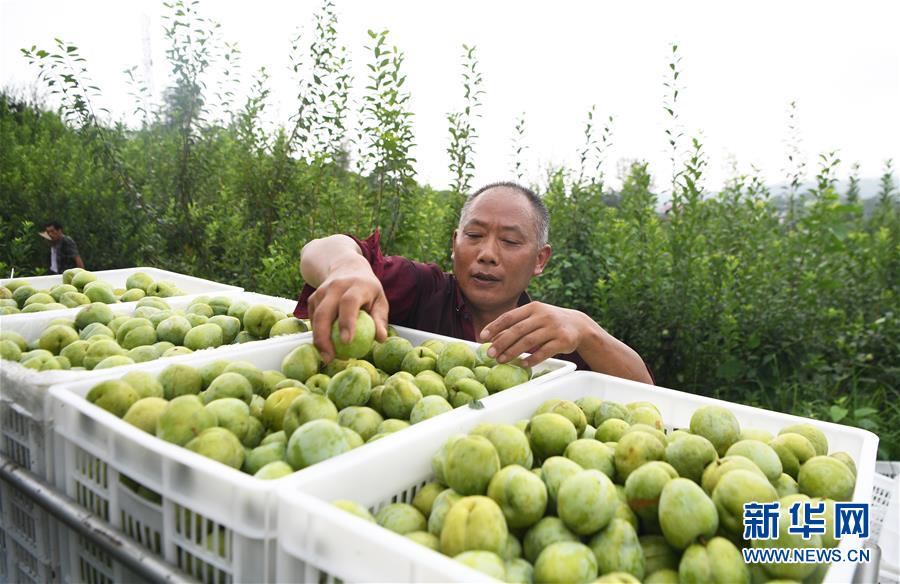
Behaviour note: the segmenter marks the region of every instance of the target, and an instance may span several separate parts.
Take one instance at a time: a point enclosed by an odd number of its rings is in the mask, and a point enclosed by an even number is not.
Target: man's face
[[[62,230],[58,229],[53,226],[48,226],[45,230],[50,237],[52,242],[57,242],[62,238],[63,234]]]
[[[467,300],[480,310],[502,309],[515,304],[519,296],[527,287],[532,277],[541,273],[550,256],[550,245],[538,247],[537,221],[529,200],[516,190],[505,187],[497,187],[484,192],[475,199],[461,227],[453,233],[453,271]]]

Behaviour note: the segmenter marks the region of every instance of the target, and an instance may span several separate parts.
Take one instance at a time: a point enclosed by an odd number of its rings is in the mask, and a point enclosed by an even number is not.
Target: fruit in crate
[[[231,301],[228,297],[218,297],[211,300],[201,297],[193,299],[184,310],[174,310],[164,299],[148,296],[138,300],[136,308],[128,313],[115,312],[104,302],[89,302],[71,319],[51,322],[37,337],[37,346],[50,352],[52,357],[66,357],[69,361],[69,367],[106,368],[148,361],[241,342],[240,335],[249,334],[240,317],[221,314],[230,309]],[[248,305],[247,310],[253,309],[248,323],[256,333],[263,334],[265,326],[259,320],[270,317],[280,318],[277,310],[264,304]],[[0,354],[0,358],[18,361],[24,365],[25,357],[8,348]],[[313,362],[317,372],[318,354],[312,346],[300,352],[314,352],[314,355],[305,355],[305,363]],[[295,369],[304,366],[303,354],[294,357],[297,363],[291,371],[293,375],[307,377]],[[99,281],[92,281],[84,285],[85,289],[105,289],[109,286]],[[279,328],[279,334],[290,334],[301,329],[289,324]],[[49,365],[44,369],[63,368],[58,359]],[[111,343],[93,346],[100,339],[94,337],[106,337]],[[275,325],[293,319],[285,317],[275,321]],[[79,344],[78,340],[89,341],[91,345]],[[74,292],[61,291],[63,297]],[[74,287],[70,285],[61,285],[56,288]]]
[[[440,538],[442,552],[452,557],[464,552],[476,550],[490,551],[499,554],[503,552],[508,534],[508,528],[502,511],[495,501],[487,497],[476,495],[462,498],[452,505],[444,520]]]
[[[217,421],[215,414],[204,408],[203,404],[196,395],[182,395],[170,400],[158,419],[156,430],[156,436],[168,442],[183,446],[199,435],[203,431],[216,425]]]
[[[577,438],[577,431],[574,425],[562,415],[554,413],[539,413],[531,419],[526,430],[532,449],[537,458],[544,460],[553,456],[562,455],[569,443],[574,442]]]
[[[555,399],[536,407],[530,419],[515,424],[484,422],[471,429],[468,435],[452,435],[431,459],[435,478],[427,486],[430,503],[418,508],[427,518],[428,533],[442,542],[437,551],[431,538],[409,538],[484,573],[498,577],[501,559],[506,576],[541,581],[586,581],[627,582],[674,582],[683,581],[746,582],[776,578],[801,580],[825,573],[817,565],[767,564],[749,570],[737,548],[752,545],[742,540],[744,503],[782,501],[779,541],[753,541],[753,547],[835,547],[839,542],[832,537],[799,543],[800,535],[787,537],[786,511],[793,501],[811,500],[825,502],[827,525],[834,525],[834,500],[850,500],[855,484],[855,462],[845,452],[828,455],[827,437],[812,425],[794,425],[777,435],[761,428],[745,433],[732,413],[722,406],[699,408],[691,420],[695,433],[686,429],[664,434],[664,413],[645,402],[621,404],[586,398],[572,402]],[[581,419],[599,422],[596,438],[582,438],[575,429]],[[506,529],[506,541],[501,544],[500,515]],[[475,504],[486,497],[497,505]],[[786,471],[791,469],[800,479],[796,481]],[[781,467],[786,458],[795,466]]]
[[[703,406],[693,413],[690,424],[691,433],[702,436],[710,441],[716,449],[719,456],[724,456],[730,446],[740,439],[740,427],[738,421],[730,411],[721,406]]]
[[[415,404],[410,413],[410,423],[413,424],[419,423],[439,415],[452,410],[453,406],[442,397],[434,395],[424,397]]]
[[[297,428],[291,435],[287,445],[286,460],[294,470],[300,470],[329,458],[348,452],[352,447],[345,432],[353,430],[343,428],[333,421],[326,419],[314,419]]]
[[[557,542],[546,546],[538,557],[534,565],[534,578],[536,582],[592,582],[598,576],[598,569],[597,560],[591,548],[581,542]]]
[[[55,286],[48,290],[39,290],[28,284],[28,280],[14,280],[0,287],[0,300],[13,300],[13,305],[0,305],[0,310],[4,314],[13,314],[17,312],[35,312],[71,308],[92,303],[115,304],[121,302],[135,302],[147,296],[175,296],[184,294],[175,284],[163,282],[154,283],[151,277],[139,271],[128,277],[125,289],[114,289],[110,283],[99,279],[96,274],[79,268],[74,268],[63,273],[63,283]]]
[[[531,377],[529,372],[522,368],[509,363],[494,365],[486,376],[484,383],[489,393],[495,393],[525,382]]]
[[[353,366],[343,370],[330,379],[325,393],[338,409],[343,409],[350,406],[363,406],[368,403],[371,392],[372,381],[368,372],[362,367]]]
[[[797,481],[800,492],[811,497],[823,497],[838,501],[851,501],[856,480],[855,475],[847,465],[836,458],[822,455],[814,457],[808,460],[800,468]]]
[[[727,532],[739,537],[743,530],[743,522],[744,504],[752,502],[766,503],[778,500],[778,495],[774,486],[762,475],[745,470],[735,470],[722,476],[712,493],[712,498],[716,506],[721,526]]]
[[[432,368],[424,369],[417,376],[401,369],[410,354],[435,354],[423,345],[415,347],[406,339],[391,336],[385,344],[368,341],[367,356],[323,363],[317,349],[309,342],[300,343],[283,357],[280,370],[261,370],[249,361],[210,360],[197,368],[185,363],[169,365],[155,374],[132,372],[115,382],[131,387],[136,401],[152,397],[156,400],[136,406],[127,421],[160,438],[202,454],[261,478],[277,478],[317,463],[452,410],[447,386],[453,385],[453,394],[467,396],[467,402],[489,395],[467,366],[455,364],[447,370],[449,380]],[[125,340],[154,325],[157,336],[176,341],[203,327],[216,327],[215,319],[247,320],[247,316],[274,314],[273,309],[251,311],[251,305],[233,313],[240,316],[215,315],[190,328],[189,315],[205,319],[207,314],[226,310],[224,304],[201,298],[191,301],[190,313],[173,310],[160,298],[146,298],[139,301],[140,316],[102,315],[81,330],[89,338],[72,341],[63,349],[75,359],[94,361],[101,358],[137,355],[136,351],[161,352],[190,351],[165,339],[126,351],[115,339]],[[500,423],[466,439],[442,461],[452,485],[465,494],[485,495],[491,478],[503,467],[516,464],[530,467],[534,460],[533,448],[525,434],[513,425]],[[535,501],[527,504],[514,499],[516,491],[505,486],[495,486],[495,493],[507,492],[507,507],[526,517],[511,519],[515,526],[529,521],[547,495],[543,480],[530,473],[511,482],[533,485]],[[201,435],[212,427],[229,433],[242,447],[244,458],[239,461],[233,450],[216,451]],[[455,343],[429,343],[446,355],[447,364],[472,360]],[[56,358],[51,350],[29,355],[38,369]],[[8,335],[3,346],[12,354],[24,340]],[[121,417],[129,413],[132,403],[108,405]],[[561,414],[551,414],[574,433],[574,426]],[[377,367],[377,362],[397,371],[390,374]],[[206,436],[225,436],[219,430]],[[230,303],[229,312],[239,302]]]
[[[404,357],[401,363],[401,370],[415,376],[427,370],[435,371],[437,356],[430,348],[421,345],[407,352]]]
[[[685,552],[679,567],[679,576],[682,581],[695,582],[699,581],[745,583],[750,583],[750,574],[739,549],[728,539],[721,537],[714,537],[704,544],[699,543],[691,545]]]
[[[609,525],[594,536],[589,543],[591,549],[597,561],[598,569],[601,574],[622,572],[634,575],[637,579],[642,579],[645,573],[645,560],[643,551],[635,528],[628,522],[621,519],[614,518]]]
[[[95,385],[85,397],[88,401],[119,417],[123,417],[133,405],[140,399],[138,394],[127,382],[116,380],[109,380]]]
[[[479,551],[467,551],[459,554],[453,558],[459,562],[483,573],[499,581],[507,581],[507,570],[502,558],[498,554],[491,552],[477,550]]]
[[[233,433],[223,427],[211,427],[203,431],[197,436],[185,444],[185,448],[234,468],[238,469],[242,466],[245,454],[243,446]]]
[[[269,332],[269,337],[274,337],[284,335],[307,332],[309,329],[303,320],[292,317],[288,317],[277,321],[271,328]],[[225,316],[224,318],[234,318]],[[213,319],[219,318],[221,317],[213,317]]]
[[[290,441],[295,431],[310,422],[316,420],[328,420],[336,423],[338,416],[338,409],[333,402],[326,397],[318,394],[307,394],[298,397],[292,401],[284,416],[282,426],[286,438]],[[346,431],[350,428],[341,427]]]
[[[402,503],[396,503],[385,506],[376,513],[375,518],[376,522],[381,526],[402,535],[407,533],[420,532],[424,531],[427,526],[425,516],[416,508],[410,504]]]
[[[250,306],[244,313],[242,321],[244,329],[252,335],[258,338],[267,338],[274,324],[279,320],[278,315],[274,309],[268,306],[261,304],[256,304]]]
[[[401,365],[406,354],[413,349],[411,342],[403,337],[394,336],[389,338],[383,343],[377,343],[373,350],[373,359],[375,366],[391,374],[401,370]]]

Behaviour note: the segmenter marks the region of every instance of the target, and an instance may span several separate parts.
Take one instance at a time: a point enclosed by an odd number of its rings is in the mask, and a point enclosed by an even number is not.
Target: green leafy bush
[[[236,103],[234,89],[241,77],[239,51],[221,39],[219,26],[198,14],[197,4],[171,3],[166,24],[172,84],[159,108],[146,107],[145,90],[128,70],[142,122],[137,129],[99,121],[90,102],[100,91],[87,80],[87,65],[74,45],[58,41],[54,51],[24,50],[62,105],[56,112],[5,91],[0,96],[0,228],[0,269],[26,275],[45,271],[47,248],[34,234],[41,221],[57,216],[77,241],[90,270],[151,265],[292,298],[302,286],[298,268],[299,249],[309,240],[340,231],[365,236],[380,226],[386,251],[448,266],[448,246],[463,194],[472,184],[481,79],[473,46],[463,53],[464,108],[449,115],[452,191],[437,191],[414,181],[412,116],[403,71],[404,53],[389,43],[387,31],[370,33],[370,72],[359,102],[353,100],[346,50],[338,44],[333,3],[326,1],[316,16],[311,36],[294,38],[291,60],[298,78],[296,108],[283,128],[270,129],[263,121],[270,94],[265,69],[255,73],[247,99]],[[643,355],[661,385],[865,428],[880,435],[882,457],[900,458],[900,214],[892,166],[887,163],[875,211],[865,214],[856,179],[846,194],[835,189],[840,162],[833,152],[821,156],[814,188],[800,192],[805,169],[789,150],[790,186],[782,198],[771,196],[759,176],[736,176],[717,194],[703,188],[706,157],[698,139],[687,148],[678,118],[680,56],[673,45],[664,106],[670,123],[665,136],[672,164],[670,212],[660,214],[657,190],[644,162],[627,165],[620,190],[610,190],[601,171],[611,141],[613,120],[589,112],[578,172],[554,168],[537,188],[551,211],[552,262],[530,291],[535,298],[584,311]],[[516,121],[515,174],[523,177],[524,116]],[[361,117],[355,132],[348,131],[347,113],[357,108]],[[208,80],[215,69],[228,73],[217,87]]]

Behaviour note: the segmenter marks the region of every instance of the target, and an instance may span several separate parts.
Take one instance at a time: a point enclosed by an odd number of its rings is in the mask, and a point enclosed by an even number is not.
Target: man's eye
[[[470,233],[472,232],[464,234],[469,238],[474,239],[476,239],[482,237],[482,235],[477,233]]]
[[[519,245],[520,243],[520,242],[513,240],[504,239],[503,242],[509,245]]]

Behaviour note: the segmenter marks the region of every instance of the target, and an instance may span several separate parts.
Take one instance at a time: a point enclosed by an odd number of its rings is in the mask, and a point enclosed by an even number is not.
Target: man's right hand
[[[331,324],[338,319],[341,339],[348,342],[352,339],[359,310],[364,309],[372,316],[376,327],[376,340],[383,341],[387,339],[387,329],[389,305],[381,283],[370,269],[368,274],[360,274],[359,266],[355,265],[349,269],[336,269],[329,275],[309,298],[308,304],[314,342],[326,364],[334,358],[334,349],[331,339]]]

